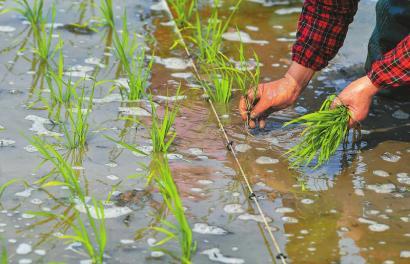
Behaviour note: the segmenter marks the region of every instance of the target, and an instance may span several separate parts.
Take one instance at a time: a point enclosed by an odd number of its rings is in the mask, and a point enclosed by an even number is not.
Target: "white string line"
[[[275,247],[278,254],[276,258],[280,258],[283,264],[286,264],[286,260],[284,255],[281,250],[278,243],[273,234],[266,217],[262,209],[250,183],[239,161],[236,153],[229,138],[216,110],[212,101],[213,100],[207,99],[215,116],[217,120],[219,126],[227,143],[227,146],[232,154],[236,163],[245,182],[250,193],[249,199],[250,197],[255,203],[258,211],[261,216],[266,229]],[[188,57],[190,63],[198,79],[202,82],[202,79],[189,51],[184,39],[176,22],[166,0],[162,0],[165,4],[166,10],[173,22],[174,22],[175,30]],[[206,89],[202,86],[201,86],[205,93],[206,93]]]

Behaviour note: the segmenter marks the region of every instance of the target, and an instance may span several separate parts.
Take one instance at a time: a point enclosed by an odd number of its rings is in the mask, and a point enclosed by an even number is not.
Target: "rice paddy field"
[[[46,0],[0,0],[0,263],[304,263],[410,263],[410,143],[409,127],[410,105],[408,101],[376,96],[369,117],[362,125],[362,140],[354,141],[352,132],[348,135],[350,143],[338,149],[328,162],[316,169],[308,167],[291,168],[285,153],[297,143],[301,127],[283,124],[301,115],[317,110],[328,95],[337,94],[351,81],[363,74],[362,65],[365,59],[367,42],[373,28],[375,1],[362,0],[344,46],[328,68],[315,76],[296,105],[271,115],[265,129],[248,130],[241,119],[237,107],[240,96],[256,83],[281,78],[290,63],[290,48],[295,38],[297,21],[302,5],[302,1],[248,0],[192,1],[176,0],[84,0],[80,1]],[[234,149],[253,189],[283,257],[278,256],[278,252],[238,169],[230,149]],[[214,103],[219,118],[232,142],[228,147],[208,100]]]

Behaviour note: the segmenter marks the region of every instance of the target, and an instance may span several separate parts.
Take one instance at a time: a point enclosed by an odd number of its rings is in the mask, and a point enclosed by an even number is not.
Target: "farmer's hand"
[[[365,76],[356,80],[346,87],[338,96],[333,103],[333,107],[342,104],[348,107],[348,108],[351,113],[351,117],[349,121],[349,126],[352,127],[358,122],[362,121],[367,117],[371,103],[372,103],[372,98],[379,90],[379,88],[375,86],[367,76]]]
[[[250,115],[249,126],[252,128],[256,127],[256,122],[259,121],[259,127],[264,128],[266,124],[266,119],[272,112],[280,110],[293,104],[297,99],[313,75],[314,71],[299,64],[293,62],[288,71],[283,78],[272,82],[259,84],[256,90],[250,89],[247,98],[243,97],[241,98],[239,106],[240,114],[245,122],[248,118],[248,111],[250,111]],[[250,108],[249,110],[247,104],[251,104]]]

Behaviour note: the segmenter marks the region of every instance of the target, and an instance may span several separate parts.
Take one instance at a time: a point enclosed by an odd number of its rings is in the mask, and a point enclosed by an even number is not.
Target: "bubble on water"
[[[255,26],[247,25],[246,28],[247,29],[251,31],[255,31],[253,32],[259,31],[259,28]]]
[[[222,263],[233,264],[242,264],[246,262],[243,259],[230,257],[224,256],[220,251],[220,249],[216,248],[211,248],[213,249],[208,249],[201,252],[200,254],[205,255],[207,255],[210,260]]]
[[[264,223],[263,218],[261,215],[258,215],[246,213],[241,215],[240,216],[239,214],[238,219],[246,221],[250,220],[255,221],[260,223]],[[272,222],[272,219],[269,217],[265,217],[267,222]]]
[[[250,145],[246,144],[237,144],[239,145],[235,145],[235,149],[237,152],[241,152],[243,153],[251,149],[252,147]]]
[[[286,223],[298,223],[298,219],[294,217],[284,216],[280,219]]]
[[[151,251],[150,255],[151,255],[152,258],[159,258],[163,256],[164,256],[164,252],[160,251]]]
[[[5,147],[14,146],[16,142],[16,141],[8,139],[0,139],[0,147]]]
[[[119,179],[119,177],[115,175],[107,175],[106,178],[108,178],[110,180],[115,181]]]
[[[25,213],[21,215],[23,217],[21,218],[27,219],[31,219],[35,217],[35,215],[26,213]]]
[[[201,192],[204,190],[200,188],[194,188],[196,187],[189,189],[193,192],[198,192],[196,193]]]
[[[364,196],[364,193],[362,189],[355,189],[354,191],[357,196]]]
[[[308,204],[306,205],[312,204],[315,202],[311,199],[303,199],[300,201],[304,204]]]
[[[191,155],[195,155],[195,156],[203,154],[203,150],[199,148],[189,148],[188,151]]]
[[[403,172],[401,173],[397,173],[397,178],[398,182],[403,184],[410,185],[410,178],[408,174],[408,173]]]
[[[120,243],[125,245],[132,244],[135,242],[134,240],[130,239],[122,239],[121,238]]]
[[[100,58],[92,57],[85,59],[85,63],[93,65],[96,65],[100,67],[101,68],[105,68],[106,66],[107,65],[103,64]]]
[[[177,73],[172,73],[171,76],[175,78],[184,79],[188,79],[194,76],[193,75],[191,72],[179,72]],[[185,97],[184,99],[187,97],[185,96],[179,96],[181,97]]]
[[[312,247],[307,248],[307,250],[311,252],[317,251],[316,250],[316,248]]]
[[[164,11],[168,10],[166,5],[164,1],[160,1],[160,2],[154,4],[150,6],[150,9],[156,11]]]
[[[26,189],[23,191],[15,193],[15,196],[20,197],[26,198],[30,196],[31,196],[31,192],[35,189],[31,188],[27,188],[29,189]]]
[[[376,215],[380,213],[380,211],[378,210],[370,210],[365,213],[372,215]]]
[[[32,246],[30,244],[24,243],[20,243],[22,244],[19,244],[16,250],[16,254],[21,255],[25,255],[29,254],[32,250]]]
[[[118,107],[118,112],[119,112],[124,115],[133,116],[147,116],[145,117],[151,116],[151,113],[146,110],[146,109],[139,107]]]
[[[286,207],[278,207],[280,208],[276,208],[275,211],[275,212],[283,214],[288,213],[293,213],[294,211],[294,209]]]
[[[229,214],[239,214],[244,212],[244,208],[243,210],[242,205],[238,204],[228,204],[224,206],[224,211]]]
[[[410,250],[404,250],[400,252],[400,257],[403,258],[410,258]]]
[[[370,224],[374,224],[378,223],[372,220],[361,217],[359,217],[358,220],[359,223],[367,224],[372,225]]]
[[[23,149],[28,152],[31,153],[37,152],[38,151],[36,147],[32,145],[28,145],[23,148]]]
[[[20,264],[31,264],[32,262],[32,260],[30,259],[25,258],[21,259],[17,262]]]
[[[198,233],[203,234],[220,235],[224,235],[228,233],[228,231],[224,230],[225,229],[215,226],[211,226],[206,223],[195,223],[193,228],[192,231]]]
[[[410,222],[410,218],[408,217],[400,217],[401,220],[406,223]]]
[[[102,98],[93,98],[93,103],[99,104],[115,102],[121,102],[122,100],[122,96],[120,94],[114,93],[112,94],[110,94]],[[86,97],[83,99],[89,101],[90,99],[90,97]]]
[[[106,163],[105,165],[111,168],[114,168],[118,166],[119,165],[113,162],[108,162],[110,163]]]
[[[385,153],[381,155],[381,159],[382,159],[388,162],[398,162],[401,158],[400,156],[393,154],[389,152],[385,152]]]
[[[191,66],[189,60],[185,60],[180,58],[172,57],[167,58],[163,58],[156,56],[154,56],[154,60],[155,62],[164,66],[169,69],[178,70],[184,70]]]
[[[395,117],[393,118],[404,120],[409,119],[410,115],[410,114],[407,113],[401,110],[395,110],[397,111],[393,112],[392,117]]]
[[[152,247],[153,246],[155,246],[156,240],[155,238],[148,238],[147,240],[147,244]]]
[[[301,13],[302,9],[299,7],[291,7],[289,8],[285,8],[277,9],[275,12],[275,14],[282,15],[284,15],[296,13]]]
[[[374,232],[382,232],[387,230],[391,227],[387,226],[389,225],[376,223],[374,224],[372,224],[368,226],[369,230],[373,231]]]
[[[373,173],[375,176],[383,177],[387,177],[391,175],[387,172],[383,170],[374,170]]]
[[[263,45],[268,44],[269,42],[265,40],[253,40],[248,33],[242,31],[236,32],[238,31],[233,31],[231,32],[225,32],[222,36],[225,40],[230,41],[239,41],[243,43],[249,43]]]
[[[277,159],[276,159],[264,156],[262,156],[256,159],[256,161],[257,164],[264,164],[262,165],[271,164],[276,164],[280,161]]]
[[[46,254],[46,250],[41,249],[38,249],[34,250],[34,253],[40,256],[45,256]]]
[[[25,120],[29,120],[33,122],[33,123],[30,129],[29,130],[37,133],[37,135],[44,136],[57,137],[61,137],[64,136],[60,133],[54,132],[49,130],[45,128],[45,125],[53,125],[53,124],[49,119],[34,115],[27,115],[25,118]]]
[[[309,234],[309,231],[304,229],[299,231],[301,232],[300,233],[305,235]]]
[[[209,185],[213,183],[213,181],[209,180],[198,180],[198,183],[202,185]]]
[[[391,183],[386,183],[388,184],[371,185],[367,185],[366,187],[367,189],[375,191],[376,193],[380,193],[384,194],[393,192],[394,191],[396,187],[395,185]]]
[[[277,68],[275,67],[280,67],[280,64],[278,63],[274,63],[270,66]]]
[[[132,213],[132,211],[129,207],[123,206],[125,207],[118,207],[113,205],[113,206],[103,208],[104,212],[104,218],[107,219],[111,218],[115,218]],[[88,208],[90,212],[91,217],[95,219],[99,219],[99,217],[96,210],[94,206],[90,205],[87,205]],[[80,202],[76,200],[76,202],[75,209],[82,213],[87,213],[85,206]]]
[[[240,195],[240,193],[238,192],[233,192],[232,195],[234,197],[239,197]]]
[[[0,26],[0,32],[5,33],[10,33],[16,30],[16,29],[15,27],[7,26]]]
[[[174,153],[169,153],[171,154],[167,154],[167,158],[170,160],[174,160],[179,159],[183,160],[183,156],[182,154]]]

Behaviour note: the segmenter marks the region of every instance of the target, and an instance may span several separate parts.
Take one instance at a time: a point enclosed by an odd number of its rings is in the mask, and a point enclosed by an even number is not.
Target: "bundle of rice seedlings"
[[[305,128],[301,134],[302,138],[300,142],[289,150],[286,154],[289,155],[290,166],[294,168],[311,164],[316,157],[317,162],[313,169],[315,169],[327,162],[336,151],[342,141],[346,139],[349,131],[348,123],[351,115],[347,107],[343,105],[331,109],[331,104],[336,96],[332,95],[327,98],[322,105],[319,111],[302,116],[284,124],[284,126],[297,123],[303,124]]]

